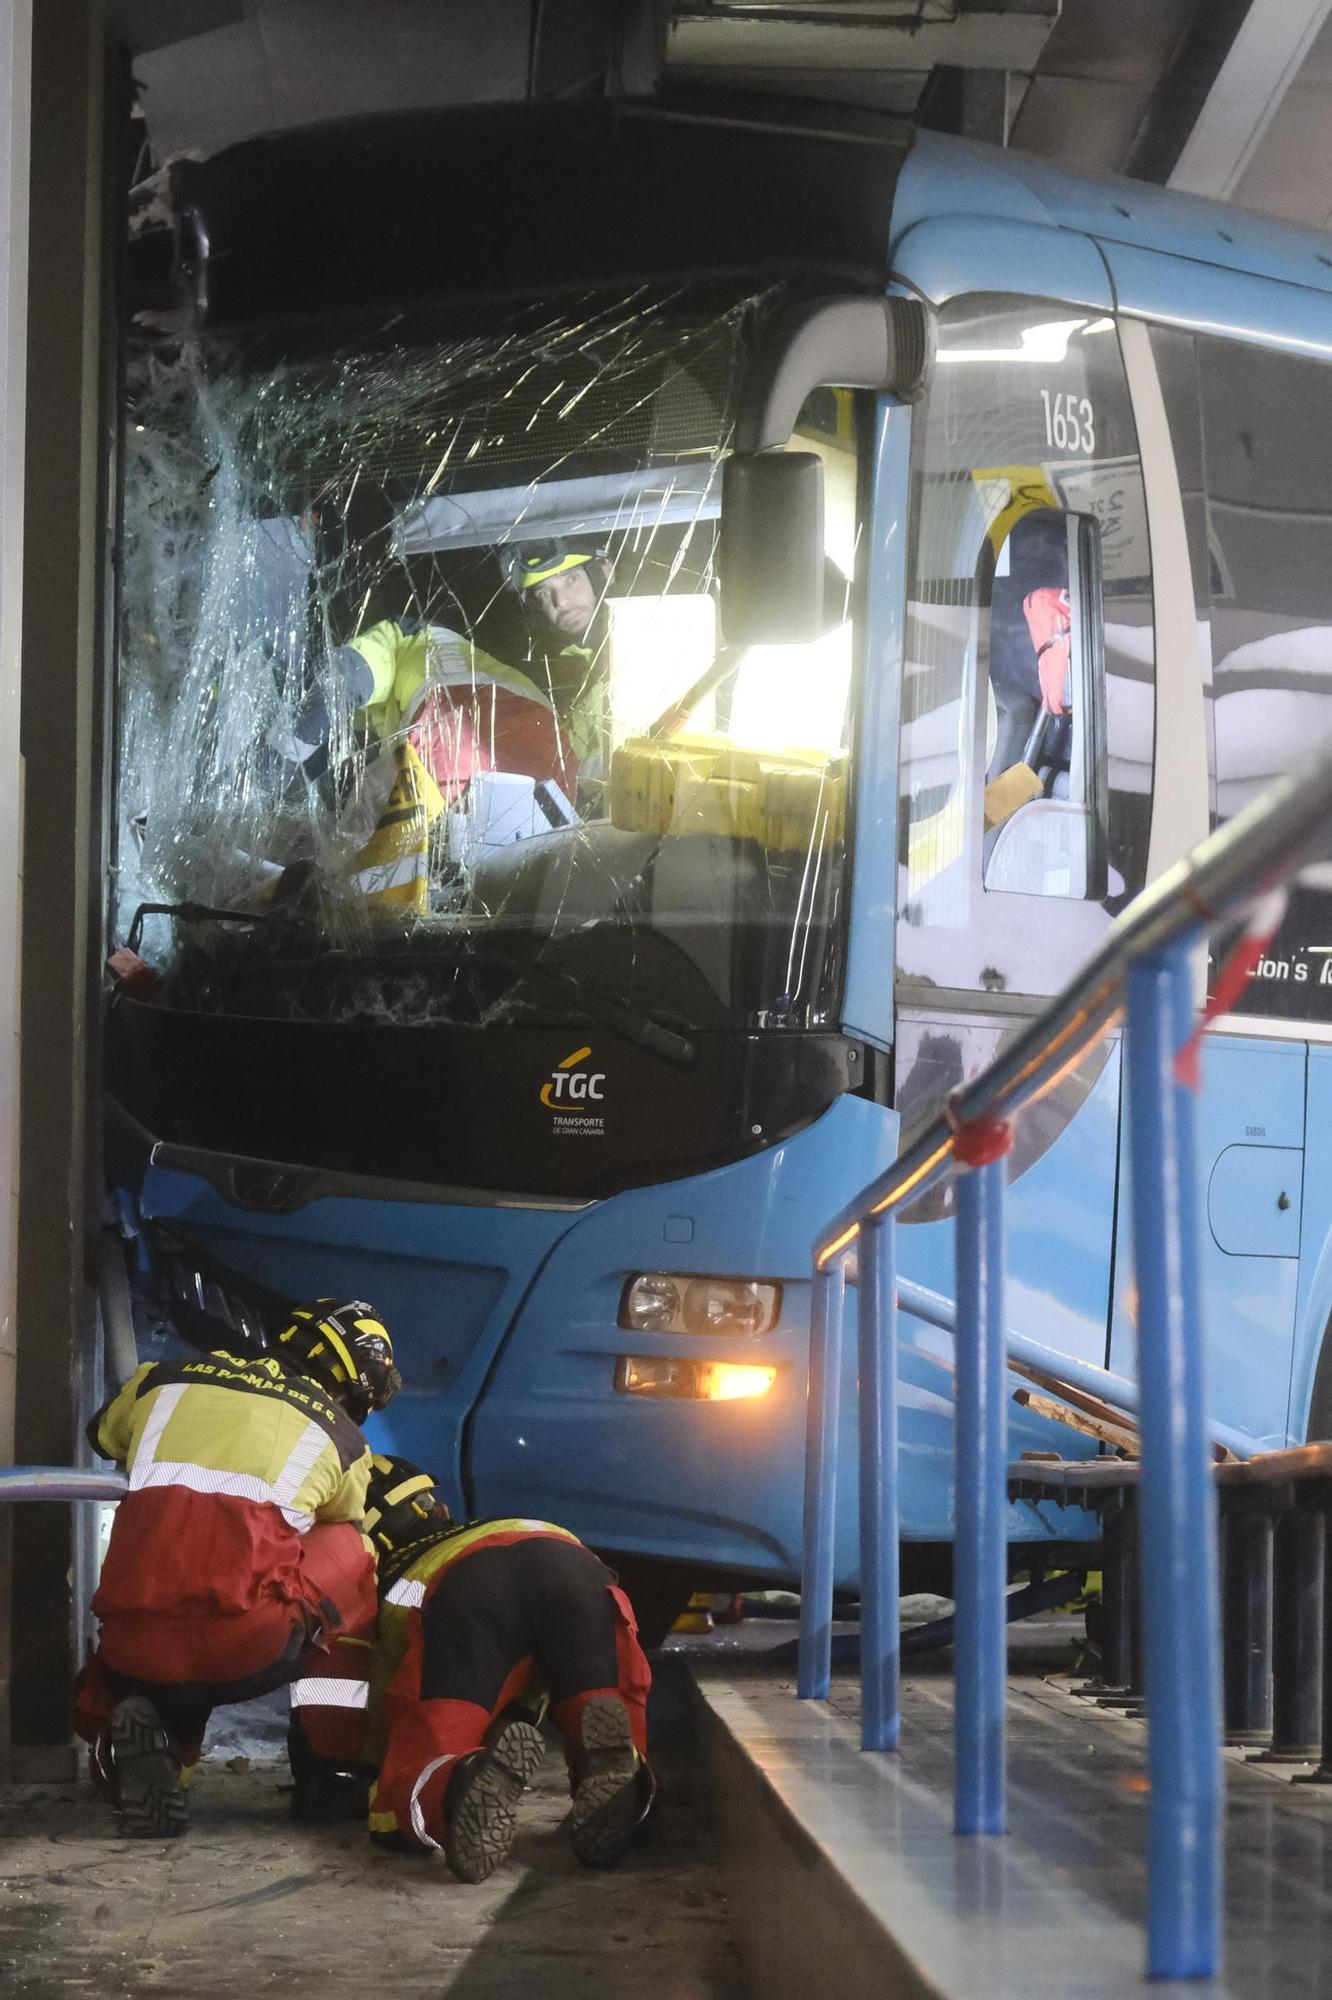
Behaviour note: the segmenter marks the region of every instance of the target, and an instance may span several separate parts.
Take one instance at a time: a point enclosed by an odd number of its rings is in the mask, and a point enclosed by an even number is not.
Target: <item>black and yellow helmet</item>
[[[554,576],[597,560],[600,552],[596,550],[574,548],[561,537],[550,537],[539,541],[508,545],[500,552],[506,583],[519,595]]]
[[[409,1461],[396,1455],[374,1454],[367,1489],[364,1529],[379,1553],[388,1556],[409,1548],[449,1521],[449,1510],[437,1493],[434,1477]]]
[[[391,1336],[374,1308],[363,1300],[322,1299],[296,1309],[272,1345],[278,1356],[302,1372],[310,1374],[335,1393],[355,1422],[363,1422],[373,1410],[385,1408],[401,1386],[401,1377],[394,1363]]]

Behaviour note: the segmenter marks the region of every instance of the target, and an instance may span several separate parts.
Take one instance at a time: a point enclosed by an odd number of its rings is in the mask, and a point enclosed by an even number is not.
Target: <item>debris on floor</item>
[[[662,1764],[664,1804],[658,1826],[613,1874],[590,1874],[575,1862],[562,1824],[568,1808],[562,1757],[554,1740],[522,1815],[513,1857],[481,1887],[462,1886],[438,1863],[377,1853],[360,1827],[294,1827],[287,1818],[287,1769],[280,1757],[286,1719],[274,1701],[224,1713],[201,1769],[188,1838],[167,1844],[127,1842],[88,1785],[13,1787],[0,1793],[0,1990],[8,2000],[60,2000],[85,1992],[104,2000],[148,1994],[166,2000],[247,2000],[273,1990],[292,2000],[366,1991],[386,2000],[743,2000],[745,1988],[730,1937],[726,1899],[720,1884],[716,1830],[683,1673],[664,1662],[654,1699],[654,1757]]]

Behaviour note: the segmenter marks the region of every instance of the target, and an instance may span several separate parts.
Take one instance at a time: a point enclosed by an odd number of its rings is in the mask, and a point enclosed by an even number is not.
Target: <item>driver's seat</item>
[[[1085,804],[1065,799],[1041,797],[1022,806],[999,829],[983,870],[986,890],[1084,899],[1087,893],[1087,833],[1089,810]]]

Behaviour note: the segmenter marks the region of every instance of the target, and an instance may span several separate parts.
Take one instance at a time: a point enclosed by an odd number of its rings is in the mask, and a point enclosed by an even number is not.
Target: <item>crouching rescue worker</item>
[[[296,1311],[267,1354],[247,1359],[220,1350],[181,1361],[145,1364],[89,1425],[93,1448],[127,1468],[130,1489],[120,1502],[93,1607],[101,1632],[76,1690],[76,1728],[89,1744],[93,1780],[118,1808],[125,1833],[150,1839],[183,1834],[187,1826],[185,1791],[212,1710],[296,1682],[309,1741],[325,1758],[338,1763],[362,1745],[376,1607],[374,1559],[362,1531],[371,1454],[358,1425],[400,1387],[389,1333],[364,1301],[322,1300]]]
[[[537,1717],[547,1702],[564,1742],[572,1801],[568,1828],[575,1856],[588,1867],[608,1868],[618,1861],[654,1802],[655,1780],[647,1762],[646,1705],[651,1673],[638,1642],[632,1608],[609,1570],[569,1532],[545,1522],[503,1519],[453,1525],[429,1475],[402,1459],[375,1456],[369,1484],[367,1529],[377,1550],[382,1611],[372,1676],[372,1736],[380,1771],[370,1799],[370,1835],[387,1848],[442,1850],[455,1876],[479,1883],[504,1861],[513,1842],[518,1802],[544,1754]]]

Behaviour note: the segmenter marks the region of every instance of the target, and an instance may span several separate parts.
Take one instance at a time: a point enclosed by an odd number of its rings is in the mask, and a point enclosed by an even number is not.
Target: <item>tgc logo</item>
[[[549,1108],[556,1109],[561,1105],[587,1101],[598,1103],[604,1100],[605,1073],[599,1072],[584,1072],[576,1067],[592,1056],[591,1045],[579,1048],[561,1061],[541,1088],[540,1101]]]

